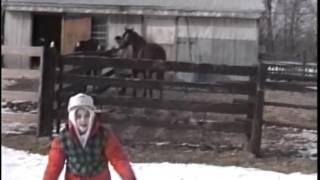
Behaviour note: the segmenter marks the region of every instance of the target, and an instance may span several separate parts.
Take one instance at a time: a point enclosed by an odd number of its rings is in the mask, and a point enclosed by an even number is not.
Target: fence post
[[[257,157],[260,157],[260,150],[262,134],[263,113],[264,99],[264,85],[266,69],[263,63],[259,63],[257,75],[256,84],[256,94],[254,106],[253,111],[253,118],[252,120],[250,137],[248,146],[248,150],[252,153]]]
[[[253,120],[254,110],[254,106],[253,102],[254,104],[256,97],[255,99],[256,94],[251,94],[251,92],[248,96],[249,111],[247,113],[247,119],[251,120],[251,121]],[[256,85],[257,74],[253,75],[250,75],[249,78],[249,82],[251,83],[255,83],[255,87]],[[247,142],[251,141],[250,140],[251,134],[251,129],[246,132],[245,133],[247,140]],[[249,143],[247,143],[245,148],[247,149],[245,150],[248,150],[249,144]],[[256,89],[256,87],[253,88]]]
[[[63,88],[62,75],[64,71],[64,66],[61,58],[59,57],[57,60],[57,64],[59,69],[58,76],[57,80],[56,78],[56,82],[58,85],[58,87],[56,95],[56,99],[57,105],[56,109],[55,109],[57,113],[60,112],[62,105],[63,102],[61,100],[61,94],[60,94]],[[56,122],[55,126],[56,130],[55,129],[56,134],[59,134],[60,132],[61,122],[62,118],[60,114],[57,114],[56,118]]]
[[[38,110],[39,109],[37,136],[39,137],[44,136],[51,136],[53,128],[54,111],[54,107],[55,85],[55,76],[56,66],[55,64],[57,60],[57,52],[55,48],[50,48],[46,47],[44,50],[44,56],[43,60],[40,65],[41,77],[40,75],[39,98]]]

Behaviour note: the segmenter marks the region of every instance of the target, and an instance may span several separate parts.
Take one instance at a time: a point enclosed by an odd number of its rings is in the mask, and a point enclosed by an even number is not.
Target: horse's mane
[[[126,31],[128,32],[126,33],[129,33],[132,37],[133,38],[132,41],[133,41],[140,45],[143,45],[147,43],[145,39],[140,35],[138,33],[131,29],[130,29]]]

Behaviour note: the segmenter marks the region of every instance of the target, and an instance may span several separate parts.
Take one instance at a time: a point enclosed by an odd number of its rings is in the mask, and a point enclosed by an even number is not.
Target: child
[[[119,141],[112,131],[103,127],[99,121],[95,116],[95,108],[92,97],[85,94],[80,93],[69,98],[68,111],[68,124],[64,130],[52,142],[48,157],[48,163],[44,175],[44,180],[57,180],[66,162],[66,169],[65,180],[111,180],[110,172],[108,166],[109,161],[123,180],[135,180],[135,176],[127,156],[122,147]]]

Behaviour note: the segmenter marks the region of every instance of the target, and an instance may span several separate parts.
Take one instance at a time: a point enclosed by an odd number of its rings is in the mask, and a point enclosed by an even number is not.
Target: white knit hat
[[[89,123],[89,127],[87,131],[84,135],[80,135],[78,128],[75,128],[75,130],[76,134],[80,141],[83,147],[85,147],[87,143],[87,141],[93,125],[93,123],[95,116],[94,109],[95,111],[95,106],[94,106],[92,97],[82,93],[80,93],[71,97],[70,96],[68,107],[68,117],[73,126],[77,127],[76,119],[75,118],[75,114],[78,107],[80,107],[84,108],[88,110],[90,114]]]
[[[86,106],[92,109],[93,110],[95,110],[95,105],[94,107],[93,99],[92,97],[82,93],[79,93],[75,95],[71,97],[70,97],[68,105],[68,112],[74,108],[80,106]]]

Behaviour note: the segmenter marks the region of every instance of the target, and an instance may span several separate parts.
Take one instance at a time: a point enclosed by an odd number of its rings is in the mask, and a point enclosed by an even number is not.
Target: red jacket
[[[130,165],[127,154],[124,151],[117,137],[109,130],[108,137],[106,140],[106,145],[104,150],[104,154],[110,162],[114,168],[123,180],[135,180],[134,173]],[[64,166],[66,158],[62,145],[61,139],[57,137],[52,142],[48,157],[48,164],[46,168],[43,180],[57,180]],[[65,180],[111,180],[110,172],[108,168],[106,170],[94,176],[89,177],[85,177],[74,174],[68,173],[65,174]],[[91,135],[97,132],[100,124],[96,122],[92,130]],[[75,138],[77,138],[72,127],[70,129]],[[68,126],[71,127],[73,126]]]

